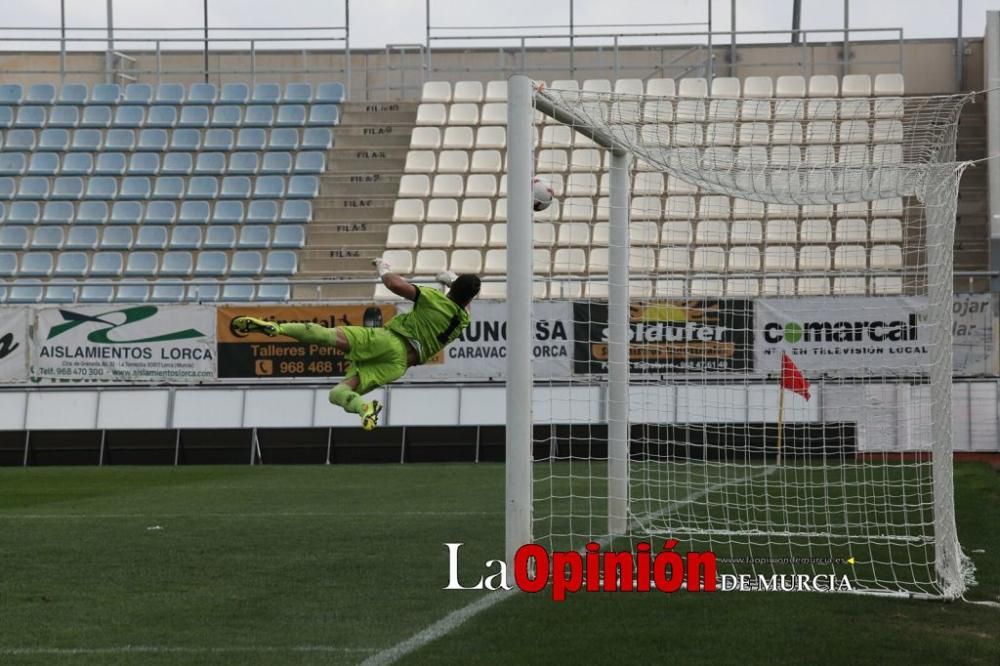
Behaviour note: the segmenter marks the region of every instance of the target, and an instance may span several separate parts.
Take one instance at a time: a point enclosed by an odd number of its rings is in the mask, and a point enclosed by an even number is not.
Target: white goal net
[[[580,550],[591,540],[621,551],[644,541],[678,540],[678,550],[715,552],[719,575],[749,575],[754,581],[787,574],[847,578],[853,591],[944,597],[960,596],[969,575],[955,533],[951,471],[951,340],[952,244],[958,183],[964,165],[955,161],[956,123],[967,96],[871,97],[743,95],[740,86],[677,96],[554,89],[514,76],[509,96],[508,284],[512,351],[527,314],[518,299],[530,300],[534,318],[564,317],[572,321],[573,357],[567,374],[527,364],[530,382],[512,366],[508,378],[508,540],[531,540],[554,550]],[[549,208],[534,213],[527,184],[533,175],[550,184],[555,196]],[[531,451],[517,445],[528,436]]]

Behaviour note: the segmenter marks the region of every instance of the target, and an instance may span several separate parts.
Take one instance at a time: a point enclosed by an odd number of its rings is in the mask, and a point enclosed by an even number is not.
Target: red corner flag
[[[782,363],[780,383],[782,389],[790,390],[802,396],[808,401],[811,396],[809,390],[810,385],[800,370],[788,355],[782,352]]]

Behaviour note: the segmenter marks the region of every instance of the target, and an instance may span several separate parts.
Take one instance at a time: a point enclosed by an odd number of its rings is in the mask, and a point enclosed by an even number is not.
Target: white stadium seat
[[[463,174],[469,171],[469,157],[467,152],[463,150],[445,150],[438,153],[438,162],[437,169],[438,173],[459,173]]]
[[[383,255],[383,259],[388,262],[393,271],[405,275],[413,272],[413,254],[408,250],[387,250]]]
[[[435,127],[416,127],[412,130],[410,145],[410,150],[436,150],[440,148],[441,142],[441,133],[439,128]]]
[[[404,167],[404,173],[433,173],[436,169],[436,159],[434,151],[416,150],[410,150],[407,155]]]
[[[464,190],[464,182],[461,175],[453,174],[443,174],[435,176],[433,183],[433,187],[430,194],[435,197],[450,197],[454,198],[463,196]]]
[[[902,242],[903,238],[901,220],[893,218],[878,218],[871,221],[871,240],[874,242]]]
[[[426,222],[445,222],[452,223],[457,221],[458,217],[458,200],[449,198],[436,198],[430,200],[427,207]]]
[[[426,224],[422,227],[420,244],[422,248],[450,248],[452,245],[452,229],[450,225],[446,224]]]
[[[483,101],[484,91],[482,83],[478,81],[458,81],[454,86],[452,97],[453,103],[480,103]]]
[[[871,117],[871,103],[869,99],[872,93],[872,81],[870,76],[866,74],[851,74],[843,77],[841,84],[841,92],[843,99],[840,108],[840,119],[865,119]]]
[[[483,105],[480,121],[481,125],[492,125],[497,126],[502,125],[506,125],[507,119],[507,104],[503,102],[488,103]]]
[[[486,102],[507,102],[507,80],[494,80],[487,83],[484,100]]]
[[[779,98],[775,103],[773,118],[777,120],[802,120],[805,116],[805,103],[800,99],[806,96],[806,83],[804,77],[796,75],[780,76],[776,79],[775,91],[775,97]]]
[[[419,275],[434,275],[447,269],[447,254],[444,250],[436,249],[421,249],[417,253],[412,273]]]
[[[840,245],[835,249],[834,256],[834,270],[857,270],[859,271],[867,269],[867,253],[866,248],[862,245]]]
[[[479,106],[475,104],[462,103],[464,104],[453,104],[450,108],[448,114],[448,123],[451,125],[477,125],[479,122]]]
[[[432,103],[419,105],[417,113],[416,124],[426,126],[444,126],[447,122],[447,112],[444,104]]]
[[[475,147],[478,149],[506,149],[506,129],[503,127],[479,127],[476,133],[476,138]]]
[[[448,127],[445,130],[442,142],[440,148],[446,150],[467,150],[472,149],[474,142],[474,137],[472,128],[468,127]]]
[[[482,224],[460,224],[455,231],[454,247],[459,248],[486,248],[488,237],[486,225]]]
[[[490,198],[465,198],[462,202],[461,211],[459,219],[463,222],[488,222],[492,220],[493,207]]]
[[[482,270],[482,253],[476,249],[456,249],[451,253],[450,262],[450,270],[455,273],[460,274],[479,274]]]
[[[466,190],[465,195],[468,197],[487,197],[491,198],[497,195],[497,180],[495,175],[487,174],[470,174],[466,182]]]
[[[550,248],[555,245],[556,235],[556,229],[554,223],[540,222],[536,222],[532,227],[533,247],[539,247]]]
[[[393,223],[402,222],[423,222],[425,213],[424,202],[419,199],[398,199],[394,205],[392,220]]]
[[[442,81],[429,81],[424,83],[422,91],[421,101],[435,103],[448,103],[452,101],[451,83]]]
[[[417,248],[418,243],[418,226],[411,224],[394,224],[389,226],[386,244],[387,249]]]
[[[883,270],[888,269],[893,270],[903,268],[902,252],[901,247],[897,245],[876,245],[871,248],[870,265],[873,270]]]
[[[421,175],[412,174],[408,175],[403,175],[400,180],[399,197],[427,197],[430,193],[430,178],[426,175]]]

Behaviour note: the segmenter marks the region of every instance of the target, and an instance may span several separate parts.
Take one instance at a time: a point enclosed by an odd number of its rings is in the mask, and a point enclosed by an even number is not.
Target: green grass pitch
[[[441,590],[448,580],[445,542],[462,542],[462,576],[477,576],[484,560],[502,557],[504,472],[500,464],[306,467],[54,468],[0,469],[0,664],[357,664],[405,640],[448,614],[477,600],[482,593]],[[403,657],[402,663],[557,663],[640,660],[644,663],[1000,663],[1000,609],[976,605],[838,595],[757,593],[653,594],[579,594],[558,605],[546,595],[519,594],[478,614],[457,629]],[[960,540],[976,564],[979,585],[968,592],[969,599],[1000,599],[1000,476],[984,464],[956,464],[956,498]]]

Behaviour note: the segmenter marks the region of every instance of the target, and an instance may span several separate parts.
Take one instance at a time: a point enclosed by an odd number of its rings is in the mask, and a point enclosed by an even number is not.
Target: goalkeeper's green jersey
[[[398,314],[385,324],[385,328],[398,334],[407,339],[417,351],[421,365],[436,354],[445,346],[459,337],[462,332],[471,322],[467,311],[438,290],[430,287],[417,286],[417,297],[410,312]]]

